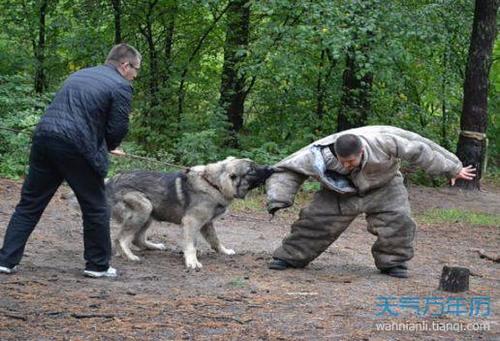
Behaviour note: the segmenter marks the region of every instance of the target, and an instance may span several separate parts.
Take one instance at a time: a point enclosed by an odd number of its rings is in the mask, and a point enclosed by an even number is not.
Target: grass
[[[231,210],[238,212],[265,212],[266,208],[265,209],[266,203],[266,197],[264,192],[260,189],[249,193],[244,200],[234,200],[231,204]]]
[[[248,284],[246,280],[244,278],[240,277],[236,277],[228,283],[229,286],[237,288],[243,288],[247,286]]]
[[[500,215],[491,214],[474,212],[470,211],[466,211],[455,209],[433,209],[420,214],[417,218],[424,223],[430,224],[447,223],[455,223],[460,222],[478,226],[495,226],[500,227]]]
[[[266,196],[264,188],[260,188],[251,192],[246,196],[245,200],[236,200],[231,203],[231,210],[235,212],[244,212],[246,213],[259,212],[263,213],[267,212],[266,205]],[[306,188],[305,190],[300,190],[295,198],[295,201],[293,206],[285,211],[295,215],[299,212],[300,209],[310,202],[314,193]],[[280,210],[281,214],[283,214]]]
[[[490,187],[498,189],[500,188],[500,168],[498,167],[491,167],[487,172],[483,178],[481,179],[482,184],[486,184]]]

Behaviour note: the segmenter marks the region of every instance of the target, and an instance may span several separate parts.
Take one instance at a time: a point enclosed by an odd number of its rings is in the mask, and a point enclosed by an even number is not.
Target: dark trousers
[[[73,145],[57,137],[34,137],[31,149],[29,171],[22,187],[21,198],[11,218],[5,235],[3,247],[0,251],[0,266],[12,267],[18,264],[22,258],[27,240],[34,229],[46,207],[63,180],[65,179],[76,195],[82,211],[84,234],[84,256],[87,270],[102,271],[108,268],[111,255],[110,216],[106,200],[104,179],[92,168],[85,158],[78,153]]]

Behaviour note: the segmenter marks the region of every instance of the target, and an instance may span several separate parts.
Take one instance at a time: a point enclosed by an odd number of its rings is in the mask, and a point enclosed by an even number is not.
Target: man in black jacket
[[[119,44],[112,48],[104,65],[83,69],[69,76],[42,117],[35,130],[30,156],[29,172],[23,184],[20,201],[15,210],[7,228],[2,249],[0,249],[0,273],[13,273],[21,260],[27,240],[55,192],[65,179],[76,195],[82,211],[84,234],[84,258],[86,262],[84,275],[91,277],[116,277],[116,270],[109,265],[111,254],[110,223],[110,213],[106,201],[104,180],[108,170],[108,153],[118,147],[128,130],[128,116],[131,109],[132,89],[130,82],[137,76],[142,57],[136,49],[126,44]]]

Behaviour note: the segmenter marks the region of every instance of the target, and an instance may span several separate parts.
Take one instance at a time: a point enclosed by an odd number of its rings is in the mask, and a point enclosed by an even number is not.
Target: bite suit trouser
[[[363,196],[357,195],[345,196],[326,189],[322,189],[316,193],[311,203],[300,212],[299,219],[291,226],[291,232],[283,241],[281,246],[275,250],[273,257],[284,260],[295,267],[303,267],[316,258],[336,240],[359,214],[365,213],[368,225],[368,231],[378,237],[371,249],[374,258],[376,267],[381,270],[400,265],[406,267],[406,262],[412,258],[414,253],[414,241],[416,225],[412,218],[408,199],[408,195],[401,176],[396,176],[387,184],[380,188],[370,191]],[[356,247],[363,247],[363,245],[356,245]]]

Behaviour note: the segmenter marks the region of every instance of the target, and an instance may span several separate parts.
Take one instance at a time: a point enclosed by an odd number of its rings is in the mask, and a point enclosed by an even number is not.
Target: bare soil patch
[[[0,340],[178,340],[316,340],[320,339],[343,340],[491,340],[500,338],[500,264],[479,257],[477,248],[498,253],[500,242],[500,226],[469,226],[460,221],[432,225],[420,223],[417,230],[416,255],[411,262],[411,278],[398,279],[379,274],[374,265],[369,248],[376,238],[366,231],[366,224],[361,217],[322,255],[306,268],[279,272],[266,269],[273,250],[281,243],[296,215],[296,210],[281,213],[272,222],[264,209],[252,211],[232,210],[215,224],[220,237],[227,246],[237,250],[234,256],[218,256],[205,244],[201,245],[202,272],[186,272],[180,252],[181,230],[166,224],[155,224],[151,239],[168,244],[168,251],[137,252],[142,258],[141,264],[114,257],[113,264],[121,274],[116,280],[88,279],[82,276],[83,258],[81,216],[56,194],[31,237],[17,275],[0,275]],[[477,212],[500,214],[500,190],[487,187],[488,192],[466,193],[452,189],[438,189],[410,186],[410,198],[416,216],[432,208],[456,208]],[[430,296],[471,300],[475,297],[489,297],[490,316],[478,316],[443,314],[431,317],[429,313],[417,316],[406,310],[400,310],[399,316],[379,316],[381,297],[416,297],[421,305]],[[403,323],[488,323],[491,330],[473,331],[436,330],[424,331],[377,331],[376,324]],[[443,293],[437,290],[443,265],[468,267],[472,272],[469,292],[458,294]],[[20,183],[0,178],[0,235],[2,239],[10,216],[19,198]]]

